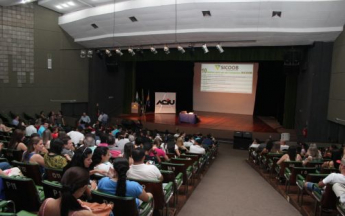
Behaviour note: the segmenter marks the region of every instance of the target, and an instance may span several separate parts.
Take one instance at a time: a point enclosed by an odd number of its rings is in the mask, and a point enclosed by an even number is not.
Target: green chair
[[[61,169],[49,168],[45,168],[45,172],[46,180],[51,181],[55,181],[60,182],[63,174],[63,170]]]
[[[290,169],[294,167],[302,167],[303,165],[301,161],[286,161],[282,163],[280,164],[282,165],[278,165],[278,163],[275,168],[277,174],[277,178],[281,180],[281,179],[285,177],[284,174],[285,174],[285,170],[286,168],[290,168]]]
[[[59,182],[53,181],[44,180],[42,183],[45,196],[45,198],[52,198],[56,199],[60,197],[60,193],[62,189],[62,185]]]
[[[304,178],[301,174],[297,175],[297,179],[296,184],[298,187],[298,193],[297,202],[300,203],[301,207],[303,204],[303,196],[305,189],[304,185],[306,181],[307,182],[310,182],[317,183],[326,177],[327,177],[328,174],[320,174],[310,173],[305,177]]]
[[[0,200],[0,216],[34,216],[38,214],[31,213],[23,210],[16,213],[15,203],[11,200]]]
[[[301,175],[301,176],[305,177],[310,173],[314,173],[316,172],[316,168],[314,167],[294,167],[290,169],[288,168],[285,169],[285,173],[284,175],[286,180],[285,187],[286,195],[288,195],[290,190],[290,186],[292,185],[296,185],[296,181],[297,175]]]
[[[192,171],[191,182],[193,186],[194,184],[193,177],[195,176],[198,170],[198,162],[194,162],[194,161],[188,158],[171,158],[171,163],[182,164],[186,165],[188,167],[192,167]]]
[[[342,216],[345,216],[345,207],[344,209],[343,205],[340,204],[342,203],[338,203],[336,208],[337,208],[338,213]]]
[[[176,176],[180,174],[178,173],[182,173],[183,175],[183,184],[185,187],[185,194],[188,195],[188,187],[193,173],[192,168],[191,166],[188,167],[184,164],[179,164],[163,162],[162,161],[161,166],[163,170],[169,170],[174,172]]]
[[[130,197],[121,197],[112,195],[95,190],[94,190],[90,193],[92,193],[92,201],[100,203],[111,203],[114,205],[112,210],[114,214],[114,215],[139,216],[137,215],[144,216],[150,216],[153,214],[154,206],[154,200],[151,198],[149,202],[142,203],[140,206],[139,211],[138,210],[136,203],[136,198]]]
[[[335,194],[332,189],[333,184],[328,184],[327,183],[326,188],[323,193],[321,193],[317,191],[316,190],[312,192],[313,197],[315,200],[316,201],[315,206],[315,215],[322,215],[323,209],[333,210],[336,209],[337,198]]]
[[[3,157],[5,157],[11,164],[13,160],[17,161],[21,161],[22,159],[23,151],[19,150],[10,149],[6,148],[4,148],[0,151],[2,151]]]
[[[41,186],[42,184],[42,174],[40,170],[40,165],[36,163],[33,163],[19,162],[15,160],[13,162],[12,160],[12,165],[19,168],[23,174],[25,176],[32,179],[35,183],[35,185],[37,185]]]
[[[181,173],[180,172],[177,176],[173,171],[165,170],[160,170],[163,176],[163,183],[166,183],[173,182],[174,192],[174,205],[175,209],[178,202],[178,198],[179,190],[183,183],[183,174]]]
[[[173,186],[173,182],[170,182],[166,184],[163,189],[163,183],[159,180],[154,180],[134,179],[130,179],[129,177],[129,180],[135,181],[142,185],[146,192],[148,192],[152,193],[154,200],[154,209],[157,210],[162,210],[163,212],[164,206],[166,211],[166,215],[168,215],[169,209],[169,202],[170,200],[173,195],[174,190]]]
[[[18,176],[14,177],[10,177],[1,175],[3,181],[5,196],[7,200],[12,200],[16,205],[16,210],[18,211],[25,210],[31,212],[37,212],[39,209],[41,204],[45,197],[44,196],[43,188],[39,186],[36,186],[33,180],[29,178]]]

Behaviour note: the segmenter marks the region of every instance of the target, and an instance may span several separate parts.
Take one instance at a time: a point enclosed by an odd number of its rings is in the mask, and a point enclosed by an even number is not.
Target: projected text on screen
[[[244,93],[251,94],[252,92],[253,75],[254,69],[254,64],[201,64],[201,87],[200,91],[207,92],[215,92],[238,93]]]

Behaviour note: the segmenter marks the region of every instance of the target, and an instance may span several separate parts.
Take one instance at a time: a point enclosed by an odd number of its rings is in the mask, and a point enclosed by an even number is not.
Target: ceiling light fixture
[[[150,48],[150,49],[153,54],[157,54],[158,53],[156,49],[153,47]]]
[[[81,50],[80,53],[80,58],[85,58],[86,56],[86,50]]]
[[[70,6],[68,5],[64,3],[65,4],[61,4],[61,6],[66,8]]]
[[[135,19],[137,18],[133,16],[128,18],[133,22],[137,22],[139,20]]]
[[[111,57],[112,55],[110,50],[106,49],[105,52],[108,57]]]
[[[179,45],[177,48],[179,52],[183,53],[181,54],[185,53],[185,51],[183,47]]]
[[[93,50],[88,50],[87,55],[88,58],[92,58],[93,56]]]
[[[75,3],[73,1],[70,1],[66,3],[71,6],[75,6]]]
[[[221,45],[219,44],[217,44],[216,47],[220,53],[223,53],[224,51]]]
[[[62,6],[58,5],[54,6],[59,9],[63,9]]]
[[[202,45],[202,48],[205,54],[209,52],[208,48],[207,47],[206,43]]]
[[[165,53],[168,54],[170,53],[169,48],[169,47],[165,45],[163,50],[164,50]]]
[[[123,54],[121,51],[121,49],[116,49],[115,52],[120,56],[124,55]]]
[[[133,56],[135,55],[135,53],[133,49],[132,48],[128,48],[128,52]]]

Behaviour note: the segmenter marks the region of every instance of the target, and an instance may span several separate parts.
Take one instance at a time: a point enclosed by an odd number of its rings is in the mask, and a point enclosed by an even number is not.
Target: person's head
[[[59,130],[58,134],[58,138],[62,139],[63,137],[67,136],[66,132],[63,130]]]
[[[145,144],[144,142],[144,146],[145,154],[149,154],[152,150],[152,146],[153,147],[152,143],[148,142],[146,142]]]
[[[15,144],[22,142],[24,139],[25,138],[23,130],[17,129],[15,129],[12,134],[11,138],[8,145],[9,145],[8,148],[13,148],[17,145]]]
[[[78,126],[76,129],[77,131],[82,132],[84,128],[82,126]]]
[[[153,145],[157,146],[155,147],[160,147],[162,142],[160,138],[158,137],[156,137],[153,142]]]
[[[91,147],[95,146],[96,143],[94,137],[91,135],[86,135],[84,140],[83,142],[86,147]]]
[[[134,135],[131,135],[131,133],[128,137],[129,141],[133,143],[135,140],[135,139]]]
[[[46,121],[43,123],[43,126],[46,130],[49,126],[49,123],[50,122]]]
[[[253,144],[259,144],[261,142],[256,138],[253,139]]]
[[[71,161],[68,165],[68,167],[73,167],[75,166],[84,168],[89,169],[90,166],[92,162],[92,151],[90,148],[86,147],[82,147],[78,149],[75,152],[74,156],[73,156]]]
[[[108,147],[97,147],[94,151],[92,157],[92,162],[90,166],[90,169],[94,169],[94,167],[101,163],[108,162],[111,156]]]
[[[311,156],[313,158],[318,158],[319,156],[318,148],[317,148],[316,144],[310,144],[310,146],[308,150],[309,152],[309,156]]]
[[[114,135],[113,137],[110,133],[109,135],[107,135],[106,143],[109,145],[114,145],[115,144],[115,140]]]
[[[294,161],[296,159],[297,151],[297,150],[296,146],[290,146],[287,151],[287,155],[288,154],[291,161]]]
[[[124,147],[124,156],[123,154],[124,158],[126,158],[128,161],[130,156],[131,158],[132,156],[132,152],[134,148],[134,144],[130,142],[129,142],[125,144]]]
[[[42,139],[39,137],[33,137],[35,138],[31,138],[27,147],[27,151],[28,153],[35,152],[39,153],[43,148],[44,147]]]
[[[82,112],[84,113],[81,115],[86,116],[86,112]]]
[[[135,144],[137,147],[143,144],[143,141],[142,136],[141,138],[140,136],[135,139]]]
[[[42,138],[44,143],[48,143],[47,142],[52,139],[52,134],[50,130],[48,129],[46,129],[42,134]]]
[[[201,145],[202,141],[202,139],[200,138],[196,138],[194,142],[194,144],[199,145]]]
[[[34,119],[30,119],[29,122],[30,125],[35,125],[35,121],[36,122]]]
[[[62,187],[61,192],[60,215],[65,216],[69,215],[70,210],[71,211],[75,211],[83,209],[83,208],[80,204],[77,199],[83,195],[88,186],[89,178],[89,174],[87,170],[79,167],[71,167],[66,171],[62,177],[61,182]]]
[[[64,145],[63,141],[61,139],[57,138],[58,139],[53,139],[50,144],[50,147],[49,152],[52,153],[57,154],[55,155],[60,155]]]
[[[73,143],[70,137],[68,136],[66,136],[62,138],[63,143],[63,147],[66,149],[71,150],[73,149]]]
[[[145,156],[145,152],[144,149],[140,148],[136,148],[132,150],[132,157],[134,162],[137,163],[143,163],[144,161]]]
[[[272,147],[273,149],[273,144],[274,144],[272,140],[269,139],[267,142],[266,147],[267,150],[270,151],[271,151]]]
[[[117,186],[115,195],[124,197],[126,194],[126,178],[127,178],[126,174],[129,169],[129,163],[127,159],[119,157],[114,159],[113,165],[115,172],[115,176],[116,174],[118,178],[117,182]]]

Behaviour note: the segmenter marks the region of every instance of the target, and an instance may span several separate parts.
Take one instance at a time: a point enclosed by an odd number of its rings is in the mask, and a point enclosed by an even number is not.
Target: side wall
[[[0,29],[3,29],[0,36],[0,48],[1,52],[0,61],[0,94],[1,102],[0,111],[6,114],[10,111],[19,114],[25,112],[32,115],[42,110],[46,112],[53,110],[57,111],[61,109],[60,104],[62,100],[75,100],[78,102],[88,102],[88,65],[89,59],[81,59],[79,56],[81,46],[77,45],[58,25],[58,18],[60,14],[37,5],[36,3],[29,4],[7,7],[0,7]],[[52,69],[48,69],[47,62],[48,58],[52,58]]]

